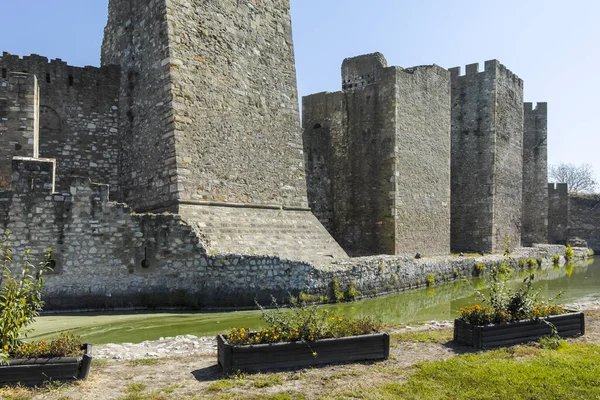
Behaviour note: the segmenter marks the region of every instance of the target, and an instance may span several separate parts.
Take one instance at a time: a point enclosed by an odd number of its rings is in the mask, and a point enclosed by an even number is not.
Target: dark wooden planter
[[[0,365],[0,385],[16,384],[20,384],[28,386],[39,385],[49,381],[59,381],[86,380],[89,374],[92,358],[92,345],[86,343],[82,348],[85,354],[81,357],[42,358],[36,359],[19,359],[11,360],[9,365]]]
[[[553,333],[549,325],[540,320],[526,320],[502,324],[481,326],[470,324],[459,319],[455,319],[454,328],[454,341],[457,343],[478,348],[490,348],[502,346],[507,346],[536,340],[543,336]],[[584,335],[585,329],[584,312],[572,312],[567,314],[555,316],[551,316],[544,319],[553,324],[561,337],[572,337]]]
[[[218,363],[223,372],[228,374],[237,371],[254,372],[274,369],[293,368],[333,363],[372,360],[383,360],[389,358],[389,333],[377,334],[318,340],[314,342],[305,343],[301,342],[293,342],[239,346],[228,344],[224,335],[217,335],[218,347]],[[313,351],[317,353],[316,357],[312,356]]]

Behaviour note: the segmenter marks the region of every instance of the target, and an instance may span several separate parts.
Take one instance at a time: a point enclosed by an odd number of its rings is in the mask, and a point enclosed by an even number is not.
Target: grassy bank
[[[262,399],[273,400],[296,399],[420,399],[491,399],[496,400],[511,399],[600,399],[600,350],[598,330],[600,311],[589,312],[590,332],[586,337],[562,343],[558,349],[548,349],[536,344],[524,345],[484,352],[474,352],[470,349],[454,345],[451,341],[452,329],[442,329],[405,331],[392,335],[391,358],[384,362],[340,365],[294,371],[262,374],[239,374],[224,378],[216,370],[214,357],[121,362],[105,361],[95,363],[90,381],[67,385],[53,384],[43,389],[28,389],[22,388],[0,389],[0,398],[10,400],[43,399],[78,399],[121,400]]]

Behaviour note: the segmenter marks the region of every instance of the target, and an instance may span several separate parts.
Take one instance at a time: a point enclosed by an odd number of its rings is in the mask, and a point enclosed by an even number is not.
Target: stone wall
[[[534,243],[548,243],[548,194],[547,185],[548,177],[547,154],[547,103],[538,103],[534,109],[532,103],[524,103],[523,163],[523,204],[522,245],[530,246]]]
[[[170,73],[173,93],[178,182],[182,199],[307,208],[305,176],[299,115],[289,0],[268,0],[256,4],[234,0],[211,2],[199,0],[169,0],[167,8],[169,15],[169,43],[173,66]]]
[[[121,73],[117,81],[120,85],[118,97],[121,106],[119,110],[121,153],[119,168],[121,172],[120,180],[122,189],[117,197],[138,211],[154,209],[161,205],[168,207],[179,197],[175,148],[175,131],[170,70],[178,66],[170,58],[166,1],[126,0],[110,0],[109,5],[109,14],[102,47],[102,65],[120,65]]]
[[[39,141],[39,90],[36,77],[29,74],[6,72],[6,78],[0,78],[0,188],[6,189],[10,187],[10,179],[12,172],[12,156],[38,157],[39,153],[38,145]]]
[[[255,298],[264,303],[269,302],[272,294],[283,300],[302,292],[331,297],[331,284],[336,279],[344,292],[352,283],[365,296],[427,285],[430,279],[440,283],[476,273],[475,262],[484,262],[488,270],[504,261],[517,268],[519,258],[543,256],[548,264],[552,254],[564,254],[564,246],[543,246],[515,251],[507,261],[500,255],[475,258],[459,257],[434,257],[417,260],[408,256],[380,256],[335,261],[328,265],[318,265],[275,257],[236,254],[220,255],[208,254],[202,238],[176,214],[137,214],[123,204],[109,201],[108,186],[90,183],[88,178],[72,178],[68,193],[52,193],[54,160],[25,158],[15,158],[12,190],[0,191],[0,216],[3,222],[3,230],[12,232],[18,262],[24,250],[32,249],[32,263],[42,260],[47,247],[53,247],[51,264],[55,270],[47,276],[45,292],[46,309],[71,309],[170,306],[203,308],[210,307],[252,307]],[[586,254],[584,249],[576,251],[578,256]]]
[[[450,69],[452,85],[452,155],[451,172],[452,176],[451,245],[453,251],[478,251],[493,252],[501,250],[507,237],[513,245],[521,242],[521,227],[523,156],[523,82],[497,61],[493,60],[485,62],[485,71],[479,72],[479,64],[467,65],[465,76],[460,76],[460,67]]]
[[[596,253],[600,253],[600,195],[596,194],[582,195],[584,194],[575,195],[573,194],[568,196],[568,239],[580,238],[586,241],[589,248],[593,249]]]
[[[437,66],[422,66],[408,69],[397,69],[396,100],[395,100],[397,116],[395,154],[393,163],[395,182],[395,200],[396,236],[395,240],[396,254],[413,254],[442,255],[450,253],[450,159],[451,155],[450,142],[450,76],[447,70]]]
[[[548,183],[548,201],[549,205],[548,212],[548,243],[553,244],[566,244],[568,238],[569,216],[569,203],[568,188],[566,183]]]
[[[309,204],[315,214],[351,256],[404,253],[445,254],[449,252],[449,202],[450,198],[449,161],[450,156],[449,133],[450,112],[449,107],[449,77],[446,70],[435,66],[408,68],[388,67],[383,55],[376,53],[345,59],[342,66],[342,92],[314,94],[303,98],[304,149],[306,158]]]
[[[85,176],[99,183],[110,184],[117,194],[119,182],[118,160],[119,156],[118,121],[118,106],[119,68],[114,66],[100,68],[88,67],[82,68],[70,66],[59,59],[50,61],[46,58],[34,54],[20,58],[4,52],[0,60],[0,68],[9,72],[20,72],[36,76],[39,87],[39,157],[55,158],[57,171],[56,180],[57,188],[64,190],[68,189],[68,179],[72,176]],[[23,155],[34,156],[33,152]]]

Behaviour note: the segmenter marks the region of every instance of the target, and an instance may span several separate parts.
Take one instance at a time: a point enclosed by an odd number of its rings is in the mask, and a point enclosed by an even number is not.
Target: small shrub
[[[527,259],[523,258],[519,259],[519,265],[522,269],[523,268],[527,265]]]
[[[340,287],[339,280],[334,276],[332,280],[332,284],[331,284],[333,299],[337,302],[341,302],[344,298],[344,294],[341,289]]]
[[[384,269],[385,268],[385,264],[384,263],[380,263],[378,266],[379,273],[380,271],[381,273]]]
[[[544,336],[538,339],[538,342],[543,349],[556,350],[560,348],[562,346],[563,342],[560,337],[560,336],[556,334],[557,335],[552,335]]]
[[[536,261],[537,265],[541,267],[543,262],[543,258],[541,256],[537,256],[536,259]]]
[[[458,278],[460,274],[458,269],[455,268],[453,272],[453,274],[454,278]]]
[[[588,253],[588,257],[589,255],[590,257],[594,256],[594,251],[593,249],[589,249]]]
[[[329,303],[330,299],[328,296],[326,296],[322,295],[321,297],[320,295],[320,302],[323,303]]]
[[[268,327],[258,332],[253,332],[245,328],[232,328],[226,336],[229,343],[239,345],[296,341],[308,342],[328,338],[335,338],[376,333],[381,330],[381,325],[369,317],[359,319],[345,318],[314,306],[297,306],[289,310],[281,310],[273,298],[274,309],[267,310],[259,306],[262,311],[262,319],[267,323]]]
[[[560,255],[556,254],[555,253],[552,257],[552,261],[554,265],[559,265],[560,261]]]
[[[530,267],[534,267],[536,265],[536,261],[532,258],[534,257],[529,257],[527,260],[527,265]]]
[[[32,324],[43,308],[42,293],[44,283],[43,274],[50,270],[51,249],[48,250],[43,260],[36,269],[31,262],[31,251],[27,250],[22,254],[18,263],[13,263],[13,245],[10,232],[5,232],[0,242],[0,363],[7,362],[10,357],[14,355],[23,344],[21,338],[26,337],[29,331],[28,326]],[[18,269],[18,273],[13,274],[13,269]]]
[[[396,273],[392,273],[392,275],[391,275],[393,280],[396,281],[400,280],[399,279],[398,275]]]
[[[67,357],[75,357],[81,355],[82,339],[78,336],[64,334],[59,337],[49,342],[45,340],[28,343],[23,343],[9,352],[11,358],[17,359],[38,358]]]
[[[538,301],[539,291],[532,293],[534,275],[529,275],[518,289],[513,291],[508,288],[507,283],[507,277],[498,273],[498,269],[492,273],[492,282],[490,288],[489,299],[486,299],[490,306],[473,305],[475,306],[461,308],[459,314],[459,318],[469,323],[479,325],[485,325],[493,323],[501,323],[526,319],[537,319],[547,317],[553,315],[560,315],[567,312],[563,308],[555,305],[548,305]]]
[[[564,256],[567,261],[569,261],[573,259],[575,255],[571,245],[567,245]]]
[[[502,263],[498,268],[498,273],[502,275],[510,275],[512,272],[511,268],[505,263]]]
[[[477,275],[481,275],[485,271],[486,267],[484,263],[483,262],[479,262],[475,264],[475,270]]]
[[[298,296],[298,298],[299,302],[304,303],[314,303],[318,301],[319,300],[319,296],[318,295],[308,294],[301,291]]]
[[[427,285],[429,286],[433,286],[435,283],[435,275],[434,273],[430,273],[428,276],[427,281]]]
[[[360,294],[356,288],[356,284],[354,280],[351,280],[348,288],[346,292],[345,297],[350,300],[354,299],[359,296],[360,296]]]

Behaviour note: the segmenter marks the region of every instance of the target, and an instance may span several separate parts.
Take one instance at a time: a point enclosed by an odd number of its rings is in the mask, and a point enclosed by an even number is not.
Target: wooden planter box
[[[543,336],[550,335],[552,332],[551,327],[542,321],[532,320],[525,320],[503,324],[479,326],[481,325],[473,325],[459,319],[455,319],[454,328],[454,341],[457,343],[478,348],[489,348],[503,346],[507,346],[536,340]],[[551,316],[544,319],[552,323],[556,328],[560,337],[573,337],[583,335],[585,332],[584,312],[572,312],[567,314],[555,316]]]
[[[383,360],[389,358],[389,333],[376,334],[318,340],[309,344],[301,342],[292,342],[238,346],[228,344],[224,335],[217,335],[218,347],[218,364],[222,371],[227,374],[237,371],[255,372],[273,369],[293,368],[333,363],[370,360]],[[316,357],[312,356],[313,351],[317,353]]]
[[[81,347],[84,351],[84,355],[80,357],[45,358],[33,359],[19,359],[11,360],[9,365],[0,365],[0,385],[15,384],[20,384],[28,386],[40,385],[48,381],[57,381],[86,380],[89,374],[92,358],[92,345],[86,344]]]

